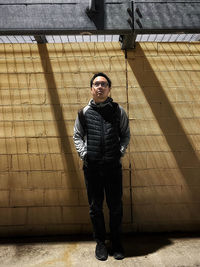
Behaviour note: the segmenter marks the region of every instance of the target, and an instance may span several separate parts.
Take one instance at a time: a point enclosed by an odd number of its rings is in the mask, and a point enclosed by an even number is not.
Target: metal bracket
[[[96,12],[96,3],[95,2],[97,1],[93,0],[89,0],[89,11],[92,12]]]
[[[86,9],[85,11],[87,15],[94,24],[97,30],[103,30],[105,26],[104,23],[104,18],[105,16],[104,11],[105,13],[104,6],[104,0],[96,1],[98,0],[89,0],[89,5]]]
[[[126,35],[120,35],[120,39],[119,40],[121,43],[121,49],[123,50],[135,48],[136,44],[135,43],[136,38],[136,34],[134,30],[134,6],[133,1],[131,1],[131,5],[128,9],[127,7],[127,12],[129,16],[129,19],[128,17],[127,21],[130,26],[132,30],[132,32]]]
[[[48,42],[45,35],[34,35],[34,37],[37,43],[48,43]]]
[[[92,19],[94,16],[98,11],[97,12],[96,0],[89,0],[89,4],[85,11],[89,18]]]
[[[133,32],[132,34],[124,35],[120,35],[120,39],[119,40],[121,43],[121,49],[123,50],[130,49],[134,49],[136,46],[136,41],[135,43],[136,38],[136,34]]]

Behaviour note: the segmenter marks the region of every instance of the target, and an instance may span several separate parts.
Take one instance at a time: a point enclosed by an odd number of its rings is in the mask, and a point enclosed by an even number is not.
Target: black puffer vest
[[[85,121],[87,136],[87,162],[107,162],[114,161],[119,159],[121,154],[120,151],[120,133],[119,126],[120,114],[120,110],[118,104],[114,102],[110,97],[105,102],[100,104],[96,104],[91,100],[90,106],[87,110],[85,114]]]

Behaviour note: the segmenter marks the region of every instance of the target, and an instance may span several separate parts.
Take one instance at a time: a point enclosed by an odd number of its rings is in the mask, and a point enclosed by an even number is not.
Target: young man
[[[112,100],[109,96],[111,88],[111,80],[103,73],[97,73],[92,78],[90,83],[92,98],[87,106],[80,110],[75,122],[73,139],[78,153],[80,157],[84,162],[83,167],[90,211],[90,217],[93,225],[94,237],[97,243],[95,253],[96,258],[100,260],[107,260],[108,254],[105,244],[106,232],[103,211],[104,192],[105,192],[107,205],[109,209],[110,220],[109,224],[114,259],[124,259],[124,253],[121,241],[122,207],[122,168],[120,159],[124,154],[130,139],[130,134],[128,118],[123,108]]]

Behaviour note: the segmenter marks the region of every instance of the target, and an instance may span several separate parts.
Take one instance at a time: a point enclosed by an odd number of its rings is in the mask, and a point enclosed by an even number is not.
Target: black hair
[[[98,73],[94,74],[90,82],[90,87],[92,87],[94,79],[99,76],[100,76],[104,77],[107,81],[110,89],[111,85],[111,81],[107,75],[103,73],[99,72],[101,73]]]

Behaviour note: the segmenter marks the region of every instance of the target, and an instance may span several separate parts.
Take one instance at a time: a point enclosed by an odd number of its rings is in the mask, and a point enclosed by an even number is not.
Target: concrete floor
[[[58,237],[50,237],[11,239],[0,239],[0,266],[5,267],[88,267],[110,266],[127,267],[142,267],[155,267],[159,266],[166,267],[200,267],[200,233],[177,233],[175,234],[146,234],[128,235],[124,236],[124,245],[126,252],[126,258],[121,261],[118,261],[109,256],[107,261],[102,262],[97,260],[94,256],[95,243],[92,239],[85,236],[77,237],[68,237],[64,236]]]

